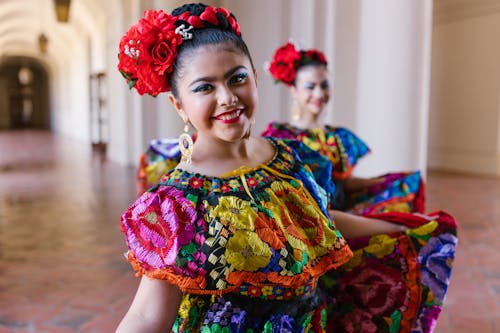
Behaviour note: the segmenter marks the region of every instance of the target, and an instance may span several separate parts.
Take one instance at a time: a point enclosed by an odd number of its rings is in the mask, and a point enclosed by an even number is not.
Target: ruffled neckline
[[[251,180],[255,179],[255,185],[268,183],[273,179],[273,173],[268,170],[276,170],[281,173],[290,174],[296,162],[292,149],[279,139],[267,136],[266,140],[272,144],[275,150],[275,154],[268,162],[259,164],[252,168],[244,166],[238,168],[223,175],[219,176],[206,175],[198,172],[194,172],[178,168],[173,169],[166,173],[161,179],[158,185],[188,185],[192,188],[198,189],[202,188],[208,191],[221,190],[224,192],[230,191],[226,186],[230,186],[232,190],[241,189],[241,179]]]
[[[318,131],[322,131],[326,133],[331,132],[333,132],[337,130],[342,129],[342,127],[337,127],[327,124],[323,125],[322,127],[308,128],[304,128],[296,126],[290,123],[281,123],[275,122],[271,124],[275,128],[282,130],[287,130],[293,132],[291,131],[298,133],[313,133]]]

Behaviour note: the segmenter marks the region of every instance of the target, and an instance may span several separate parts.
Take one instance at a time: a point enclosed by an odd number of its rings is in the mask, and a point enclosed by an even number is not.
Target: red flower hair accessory
[[[183,43],[183,37],[180,33],[176,33],[177,26],[175,26],[176,18],[160,10],[157,11],[149,10],[144,12],[144,17],[127,32],[121,39],[119,47],[119,61],[118,68],[127,81],[130,88],[135,88],[140,95],[147,93],[153,96],[170,90],[166,75],[173,71],[173,64],[177,55],[177,47]]]
[[[327,61],[325,55],[320,51],[315,49],[305,50],[298,49],[293,43],[289,42],[277,49],[270,64],[268,69],[270,73],[277,82],[279,81],[292,86],[296,76],[297,69],[301,66],[306,65],[314,61],[327,65]]]
[[[172,72],[178,52],[178,47],[186,40],[193,39],[193,29],[217,27],[223,30],[230,30],[241,37],[239,25],[233,15],[224,8],[217,8],[208,6],[198,15],[193,15],[188,11],[174,17],[160,10],[148,10],[144,12],[144,16],[137,24],[133,25],[121,39],[119,46],[119,58],[118,69],[125,78],[130,88],[135,88],[140,95],[147,94],[155,96],[162,92],[168,92],[171,88],[166,77]]]

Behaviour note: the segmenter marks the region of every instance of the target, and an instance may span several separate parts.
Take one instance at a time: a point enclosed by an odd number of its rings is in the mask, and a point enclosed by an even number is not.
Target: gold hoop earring
[[[183,161],[188,164],[191,164],[191,161],[193,149],[193,141],[190,134],[189,133],[189,124],[190,123],[186,122],[184,127],[184,131],[179,137],[179,146],[182,156],[181,161]]]
[[[298,121],[300,118],[300,109],[297,101],[295,99],[292,106],[291,114],[292,120],[293,121]]]
[[[251,135],[251,131],[252,127],[255,123],[255,119],[253,118],[252,117],[249,128],[248,129],[243,138],[244,139],[249,139],[250,135]]]

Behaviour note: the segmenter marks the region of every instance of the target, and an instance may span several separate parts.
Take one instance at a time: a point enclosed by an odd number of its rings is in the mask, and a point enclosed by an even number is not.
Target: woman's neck
[[[198,136],[193,148],[192,163],[190,164],[181,163],[179,167],[184,170],[211,176],[220,176],[227,173],[244,166],[251,168],[268,162],[274,154],[274,149],[270,143],[265,144],[260,138],[258,139],[252,137],[235,142],[225,142],[209,137]]]
[[[307,112],[303,112],[298,120],[296,120],[292,121],[292,125],[299,128],[306,129],[323,128],[323,124],[319,116],[313,115]]]

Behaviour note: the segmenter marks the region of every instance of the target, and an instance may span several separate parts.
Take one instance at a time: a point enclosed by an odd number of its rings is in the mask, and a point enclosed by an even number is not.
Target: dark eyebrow
[[[234,67],[224,74],[224,79],[228,79],[230,77],[237,71],[243,68],[244,69],[246,69],[246,67],[242,65],[237,65],[239,66]],[[207,82],[211,82],[215,80],[215,78],[213,77],[200,77],[202,78],[198,78],[191,82],[189,86],[191,86],[198,82],[202,81]]]

